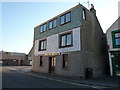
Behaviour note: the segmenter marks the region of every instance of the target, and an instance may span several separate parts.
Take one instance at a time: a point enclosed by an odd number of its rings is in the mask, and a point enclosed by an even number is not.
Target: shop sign
[[[54,56],[61,55],[61,53],[47,53],[49,54],[45,54],[45,56]]]

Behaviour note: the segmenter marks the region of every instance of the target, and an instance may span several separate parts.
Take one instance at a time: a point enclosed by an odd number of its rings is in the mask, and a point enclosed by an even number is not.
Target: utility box
[[[86,68],[86,72],[85,70],[86,75],[86,79],[92,79],[93,77],[93,72],[92,68]]]

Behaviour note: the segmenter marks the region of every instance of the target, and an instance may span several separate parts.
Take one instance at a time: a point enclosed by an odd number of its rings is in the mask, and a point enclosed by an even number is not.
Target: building
[[[30,65],[32,65],[32,62],[34,58],[34,48],[33,46],[28,54],[28,60]]]
[[[32,66],[32,70],[35,72],[49,73],[53,73],[59,75],[72,77],[89,78],[94,78],[99,77],[105,74],[106,72],[106,68],[107,62],[106,64],[107,58],[106,60],[107,55],[106,51],[106,39],[105,35],[102,30],[98,20],[96,16],[90,11],[80,4],[79,4],[74,7],[66,11],[39,25],[34,28],[34,58]]]
[[[21,53],[11,52],[0,51],[0,65],[29,65],[27,58],[27,55],[25,53]]]
[[[106,33],[107,37],[108,48],[109,58],[109,62],[110,68],[111,76],[118,75],[116,74],[120,75],[120,16],[110,27],[107,31]]]

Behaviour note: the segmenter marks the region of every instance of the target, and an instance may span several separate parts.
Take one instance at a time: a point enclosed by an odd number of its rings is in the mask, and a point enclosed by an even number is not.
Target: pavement
[[[120,90],[120,76],[112,77],[107,75],[103,77],[93,79],[89,79],[85,80],[87,79],[74,78],[62,76],[57,75],[53,74],[49,74],[34,72],[32,72],[31,67],[27,67],[25,68],[21,68],[23,69],[19,68],[17,70],[18,72],[22,72],[23,73],[35,75],[39,76],[52,78],[66,81],[75,83],[84,84],[90,85],[103,86],[113,88],[117,88],[114,90]],[[115,89],[110,89],[113,90]]]

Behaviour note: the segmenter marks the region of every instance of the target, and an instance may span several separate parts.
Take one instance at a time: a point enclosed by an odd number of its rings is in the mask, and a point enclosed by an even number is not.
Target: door
[[[115,70],[116,74],[120,76],[120,54],[116,54],[115,56],[114,54],[115,62]]]
[[[111,56],[112,54],[112,59],[111,57],[112,61],[112,69],[113,75],[116,75],[114,76],[119,75],[120,77],[120,52],[112,52]]]
[[[49,57],[49,73],[55,73],[56,61],[56,57]]]

